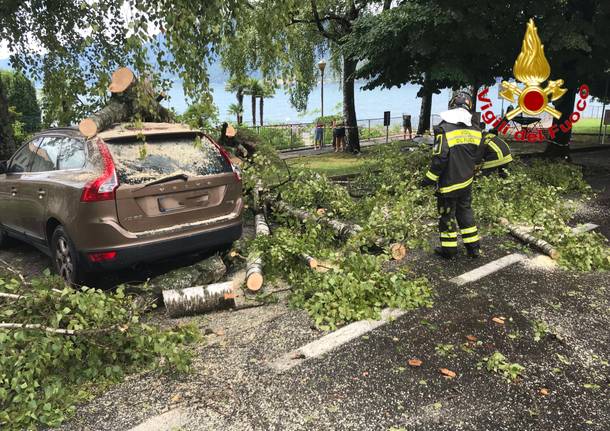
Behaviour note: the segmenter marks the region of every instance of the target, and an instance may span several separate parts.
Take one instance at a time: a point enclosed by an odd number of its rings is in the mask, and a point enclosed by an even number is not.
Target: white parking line
[[[338,347],[375,329],[404,314],[404,310],[392,309],[387,308],[381,311],[381,320],[366,320],[354,322],[343,327],[295,350],[286,354],[270,363],[271,367],[279,371],[285,371],[299,364],[308,359],[318,357]]]
[[[449,281],[458,285],[459,286],[475,281],[500,270],[515,263],[522,261],[527,258],[525,255],[518,253],[514,253],[490,262],[480,267],[453,278],[449,280]]]

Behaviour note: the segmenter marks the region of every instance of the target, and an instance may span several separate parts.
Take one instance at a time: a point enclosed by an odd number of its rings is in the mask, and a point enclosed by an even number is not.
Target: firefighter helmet
[[[451,99],[449,103],[449,109],[463,108],[471,112],[473,105],[472,98],[469,94],[463,91],[458,91],[460,92],[455,93]]]

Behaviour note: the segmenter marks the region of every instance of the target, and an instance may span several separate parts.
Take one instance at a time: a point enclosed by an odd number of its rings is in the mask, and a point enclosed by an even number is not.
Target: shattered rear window
[[[162,136],[158,137],[132,138],[128,140],[119,140],[106,142],[114,160],[119,181],[124,184],[140,184],[166,177],[184,173],[189,176],[201,176],[232,172],[231,166],[222,155],[217,147],[205,136]]]

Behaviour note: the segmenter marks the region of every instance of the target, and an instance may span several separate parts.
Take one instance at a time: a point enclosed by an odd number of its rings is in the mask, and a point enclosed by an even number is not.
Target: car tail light
[[[81,202],[95,202],[115,199],[115,191],[119,184],[116,174],[115,166],[112,157],[108,148],[100,139],[97,142],[98,147],[104,166],[102,175],[86,184],[81,195]]]
[[[225,160],[231,167],[235,177],[237,181],[241,181],[241,172],[240,168],[232,163],[231,160],[229,153],[221,146],[215,142],[213,141],[214,144],[217,148]]]
[[[117,251],[109,251],[105,252],[98,252],[90,253],[88,254],[88,258],[91,262],[96,263],[98,263],[113,260],[115,259],[117,255]]]

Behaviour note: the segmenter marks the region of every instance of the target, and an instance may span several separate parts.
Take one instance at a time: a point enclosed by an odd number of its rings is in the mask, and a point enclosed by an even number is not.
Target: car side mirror
[[[7,161],[0,161],[0,174],[5,174],[7,170]]]

